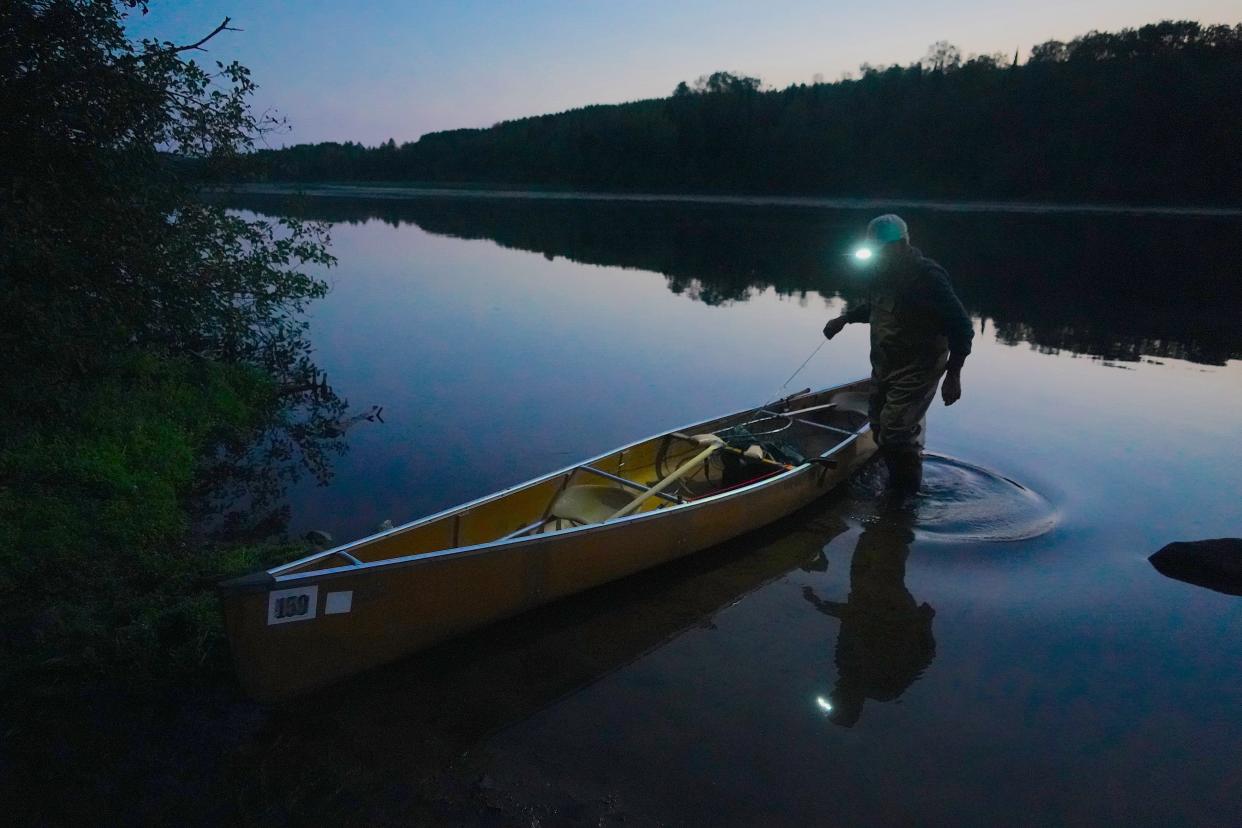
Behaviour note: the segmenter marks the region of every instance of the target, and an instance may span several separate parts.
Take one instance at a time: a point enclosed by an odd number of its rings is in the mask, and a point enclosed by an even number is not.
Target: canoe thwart
[[[270,570],[271,574],[284,574],[302,567],[308,564],[324,560],[333,557],[339,557],[345,559],[351,566],[360,566],[363,562],[353,555],[340,548],[326,550]]]
[[[584,465],[579,467],[583,471],[591,473],[613,481],[636,491],[643,491],[647,489],[647,486],[626,478],[606,472],[590,465]],[[681,497],[664,492],[655,495],[667,501],[675,503],[680,503],[685,502]]]

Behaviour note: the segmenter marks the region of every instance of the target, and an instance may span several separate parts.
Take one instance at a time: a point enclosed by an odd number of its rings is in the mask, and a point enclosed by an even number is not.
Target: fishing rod
[[[799,397],[810,393],[811,387],[803,389],[769,403],[765,403],[745,413],[742,418],[744,422],[756,413],[766,410],[772,410],[788,404]],[[811,361],[827,343],[827,339],[822,339],[815,349],[805,358],[801,364],[784,382],[776,391],[774,395],[779,395],[786,390],[789,385],[807,366]]]
[[[777,395],[781,394],[789,385],[806,367],[825,345],[828,340],[824,337],[799,366],[776,391]],[[744,419],[766,409],[774,409],[779,406],[787,405],[793,400],[811,391],[810,387],[778,399],[773,402],[761,405],[751,410],[744,415]],[[861,244],[853,251],[842,255],[861,265],[869,265],[876,251],[868,244]]]

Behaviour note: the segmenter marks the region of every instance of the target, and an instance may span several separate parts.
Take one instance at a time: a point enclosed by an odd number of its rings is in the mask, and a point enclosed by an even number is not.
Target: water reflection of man
[[[913,533],[913,512],[895,510],[864,530],[857,543],[850,566],[850,591],[846,603],[821,600],[810,586],[804,588],[804,597],[823,613],[841,620],[835,655],[838,677],[836,686],[827,702],[827,716],[836,724],[851,728],[859,719],[866,699],[884,702],[895,700],[919,677],[935,658],[935,643],[932,631],[933,608],[926,603],[918,605],[904,584],[905,566]]]
[[[873,433],[889,471],[890,488],[897,494],[915,494],[922,480],[923,421],[943,374],[942,398],[950,406],[961,397],[960,370],[971,349],[973,327],[943,268],[910,245],[907,224],[897,215],[887,214],[870,221],[867,232],[868,301],[826,324],[823,334],[830,340],[850,322],[870,322],[871,332],[872,391],[869,414]]]

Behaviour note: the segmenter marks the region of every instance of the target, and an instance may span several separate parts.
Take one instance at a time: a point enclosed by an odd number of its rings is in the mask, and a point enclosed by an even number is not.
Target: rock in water
[[[1151,556],[1149,560],[1160,573],[1168,577],[1231,595],[1242,595],[1242,538],[1221,538],[1201,541],[1170,543]]]

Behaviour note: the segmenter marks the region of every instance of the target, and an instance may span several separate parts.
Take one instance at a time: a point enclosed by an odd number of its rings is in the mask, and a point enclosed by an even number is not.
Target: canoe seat
[[[848,391],[836,394],[831,398],[838,410],[854,412],[865,415],[869,413],[869,392]]]
[[[602,485],[577,485],[566,488],[553,504],[549,513],[551,518],[559,520],[567,520],[577,524],[586,524],[602,522],[626,505],[634,498],[635,494],[614,486]]]

